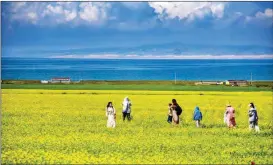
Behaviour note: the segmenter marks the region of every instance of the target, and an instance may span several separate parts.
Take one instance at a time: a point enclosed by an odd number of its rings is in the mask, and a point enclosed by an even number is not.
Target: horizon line
[[[70,55],[52,56],[48,58],[59,58],[66,59],[64,58],[71,59],[164,59],[162,60],[167,59],[273,59],[273,54],[251,55],[138,55],[132,54],[127,55],[111,54],[105,54],[101,55],[97,54],[90,54],[86,55]]]
[[[217,59],[222,60],[220,59],[226,60],[231,59],[229,60],[238,59],[243,59],[247,60],[256,59],[273,59],[273,54],[266,54],[254,55],[256,54],[248,55],[231,55],[233,54],[227,55],[178,55],[140,55],[130,54],[126,55],[112,54],[88,54],[86,55],[61,55],[57,56],[41,57],[31,57],[15,56],[11,57],[7,56],[2,56],[2,58],[39,58],[58,59],[122,59],[149,59],[154,60],[159,59],[157,60],[163,59],[161,60],[176,59],[201,59],[199,60],[206,59]]]

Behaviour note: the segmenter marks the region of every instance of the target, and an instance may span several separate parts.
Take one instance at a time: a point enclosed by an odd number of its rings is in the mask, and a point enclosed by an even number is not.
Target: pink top
[[[235,118],[235,109],[232,107],[227,107],[226,109],[227,119],[230,119]]]

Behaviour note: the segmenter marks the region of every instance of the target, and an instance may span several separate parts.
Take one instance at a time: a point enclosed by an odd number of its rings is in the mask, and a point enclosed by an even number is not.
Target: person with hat
[[[229,103],[226,107],[226,113],[225,111],[226,117],[226,123],[229,128],[232,128],[236,126],[235,115],[235,110]]]
[[[196,127],[200,127],[200,121],[202,120],[202,116],[203,117],[199,107],[197,105],[194,110],[193,116],[193,120],[196,121]]]

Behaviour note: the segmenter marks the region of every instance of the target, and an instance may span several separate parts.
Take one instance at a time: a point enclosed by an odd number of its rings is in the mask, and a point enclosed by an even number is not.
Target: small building
[[[223,82],[217,81],[199,81],[201,82],[196,82],[195,85],[218,85],[223,84]]]
[[[50,82],[47,80],[41,80],[41,83],[44,84],[48,84]]]
[[[52,78],[50,82],[53,83],[70,83],[71,81],[72,80],[68,77],[54,77],[56,78]]]
[[[248,84],[249,83],[245,80],[228,80],[224,83],[227,85],[236,86],[247,86]]]

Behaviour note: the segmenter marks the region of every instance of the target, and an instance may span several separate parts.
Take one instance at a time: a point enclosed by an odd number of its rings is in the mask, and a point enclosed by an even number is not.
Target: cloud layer
[[[171,2],[149,2],[149,5],[153,8],[154,8],[156,13],[158,14],[160,18],[174,19],[175,18],[182,19],[186,19],[191,21],[195,19],[195,18],[199,18],[201,19],[205,17],[207,15],[211,15],[216,18],[222,18],[224,13],[225,6],[225,2],[175,2],[169,3]]]
[[[40,24],[49,25],[46,23],[57,24],[61,24],[74,22],[72,23],[76,24],[80,23],[93,24],[99,24],[107,20],[108,16],[108,10],[111,6],[110,3],[98,2],[80,2],[82,3],[74,2],[18,2],[12,2],[10,6],[10,10],[11,12],[10,17],[11,21],[21,21],[34,24]]]
[[[209,19],[218,20],[228,20],[236,18],[240,12],[240,19],[243,19],[245,23],[253,23],[261,21],[272,22],[273,16],[272,8],[268,8],[263,11],[258,11],[253,15],[246,15],[239,11],[228,13],[226,12],[230,5],[226,2],[9,2],[5,10],[7,12],[11,22],[15,22],[15,21],[28,23],[38,25],[52,26],[61,24],[78,25],[84,24],[91,25],[99,25],[106,24],[110,22],[115,24],[116,27],[122,27],[125,25],[134,25],[133,27],[145,25],[145,22],[151,22],[157,19],[164,23],[165,21],[174,20],[181,22],[191,22]]]
[[[151,2],[1,2],[2,16],[2,54],[5,56],[11,56],[48,57],[53,56],[63,58],[137,58],[188,59],[243,58],[247,58],[251,59],[255,58],[272,58],[273,47],[272,46],[273,37],[272,33],[273,17],[272,3],[243,2]]]

